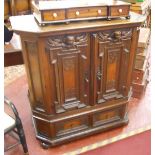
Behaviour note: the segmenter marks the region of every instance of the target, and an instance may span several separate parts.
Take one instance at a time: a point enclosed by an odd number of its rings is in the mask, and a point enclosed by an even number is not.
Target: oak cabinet
[[[54,146],[83,137],[108,130],[128,123],[127,111],[128,102],[132,93],[131,84],[135,54],[139,32],[139,28],[143,20],[143,18],[139,15],[133,14],[129,20],[115,20],[110,22],[102,20],[91,21],[75,22],[68,24],[58,24],[48,25],[44,27],[39,26],[31,15],[22,17],[12,17],[11,21],[14,31],[18,33],[21,37],[24,61],[26,69],[29,89],[29,97],[32,110],[34,125],[36,132],[36,137],[42,142],[43,146]]]

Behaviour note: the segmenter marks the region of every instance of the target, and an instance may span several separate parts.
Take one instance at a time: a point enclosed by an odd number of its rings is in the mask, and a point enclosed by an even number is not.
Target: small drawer
[[[51,21],[64,20],[65,18],[65,10],[54,10],[50,11],[43,11],[42,16],[43,21]]]
[[[120,107],[122,108],[117,108],[112,110],[106,111],[101,112],[94,114],[93,119],[93,126],[98,126],[103,125],[108,123],[112,123],[112,122],[120,120],[124,114],[125,107]]]
[[[62,122],[56,123],[55,126],[57,132],[56,135],[58,136],[62,136],[68,134],[74,133],[75,132],[79,132],[88,128],[88,117],[79,117],[77,118],[69,119]]]
[[[129,16],[129,14],[130,6],[111,6],[110,9],[110,16],[113,17],[119,17],[122,16],[120,17],[125,16],[125,17]]]
[[[107,17],[107,7],[94,7],[90,8],[78,8],[74,9],[76,8],[68,9],[67,12],[67,18],[70,19],[82,18],[97,17]]]

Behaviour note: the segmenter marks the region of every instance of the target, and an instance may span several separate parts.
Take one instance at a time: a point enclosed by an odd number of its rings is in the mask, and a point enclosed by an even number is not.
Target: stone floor
[[[25,74],[25,69],[24,65],[15,65],[17,66],[13,66],[5,67],[4,70],[4,86],[6,86],[21,76]]]

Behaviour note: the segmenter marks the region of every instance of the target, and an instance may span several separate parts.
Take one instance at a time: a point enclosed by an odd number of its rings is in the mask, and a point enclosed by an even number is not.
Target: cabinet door
[[[67,110],[82,108],[88,105],[89,101],[89,81],[90,75],[89,77],[90,71],[89,61],[90,63],[89,36],[86,34],[80,34],[76,35],[68,35],[52,37],[48,38],[47,45],[47,49],[50,53],[51,70],[52,82],[54,96],[54,100],[56,112],[57,113],[65,112]]]
[[[91,53],[92,54],[91,58],[92,64],[91,62],[92,74],[93,90],[92,95],[94,103],[102,103],[113,99],[114,100],[127,97],[128,93],[128,91],[126,87],[127,75],[130,62],[129,62],[131,43],[132,29],[124,29],[126,30],[121,30],[105,31],[97,33],[92,34],[91,39],[92,50]]]

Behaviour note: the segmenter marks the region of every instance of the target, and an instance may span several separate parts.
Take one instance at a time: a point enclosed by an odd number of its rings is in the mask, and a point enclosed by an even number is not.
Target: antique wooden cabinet
[[[139,34],[139,28],[143,20],[143,16],[133,13],[131,15],[131,19],[116,19],[111,21],[101,20],[76,22],[72,22],[69,24],[54,24],[42,27],[39,26],[32,15],[13,17],[11,19],[12,29],[21,36],[24,60],[27,73],[28,83],[29,89],[28,93],[32,110],[34,124],[36,131],[36,137],[42,142],[43,146],[53,146],[86,136],[97,133],[123,125],[128,123],[127,111],[128,102],[132,93],[131,84],[135,53],[137,46],[137,42]]]

